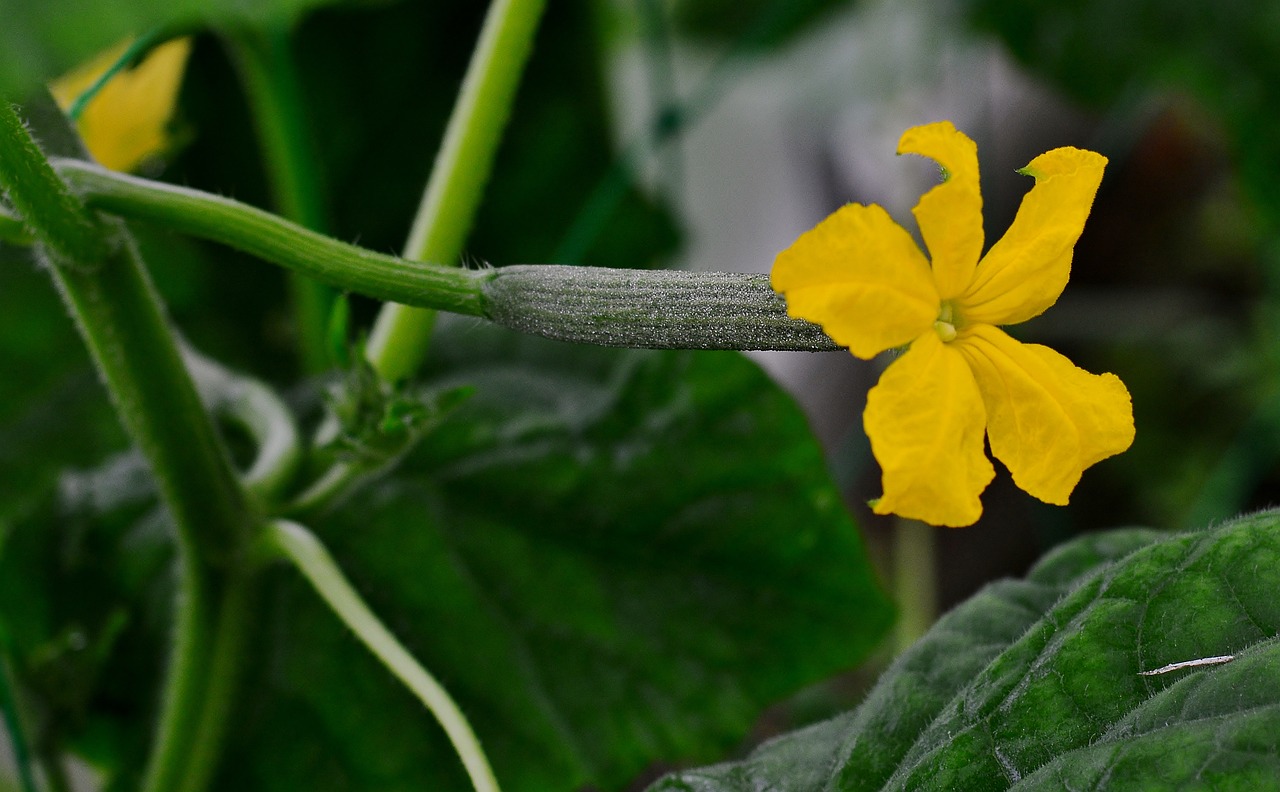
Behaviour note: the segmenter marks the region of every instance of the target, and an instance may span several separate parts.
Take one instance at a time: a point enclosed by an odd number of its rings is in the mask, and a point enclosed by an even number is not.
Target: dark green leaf
[[[1280,770],[1280,689],[1273,682],[1280,669],[1280,602],[1274,595],[1280,571],[1280,513],[1270,511],[1203,532],[1165,536],[1136,529],[1082,538],[1049,555],[1025,580],[995,583],[945,617],[889,669],[862,706],[844,716],[766,744],[743,761],[683,773],[660,781],[653,789],[710,792],[733,790],[994,790],[1263,788]],[[1173,663],[1230,655],[1234,661],[1143,675]]]
[[[651,763],[720,755],[739,741],[766,704],[861,661],[888,626],[890,612],[799,411],[750,362],[735,354],[621,352],[569,347],[457,325],[437,338],[438,348],[454,355],[446,382],[472,382],[476,394],[423,443],[406,473],[381,484],[323,524],[324,538],[379,614],[455,695],[474,723],[507,789],[564,790],[587,784],[617,789]],[[248,684],[253,703],[220,780],[225,788],[338,790],[463,788],[459,766],[430,718],[309,595],[291,583],[276,600],[272,649]]]

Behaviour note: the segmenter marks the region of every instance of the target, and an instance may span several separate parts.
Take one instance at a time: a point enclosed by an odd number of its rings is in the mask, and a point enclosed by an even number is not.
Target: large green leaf
[[[826,474],[821,456],[795,406],[747,360],[735,354],[627,352],[576,348],[456,326],[436,343],[456,355],[445,383],[470,382],[476,392],[399,475],[334,514],[321,528],[326,541],[378,613],[459,699],[472,719],[507,789],[565,791],[585,784],[617,789],[653,762],[720,756],[741,738],[766,704],[861,661],[889,625],[889,607],[877,589],[857,534]],[[246,686],[252,698],[220,780],[223,789],[270,790],[461,789],[467,784],[434,722],[288,573],[273,602],[269,649]]]
[[[1084,537],[1048,556],[1024,581],[995,583],[942,619],[919,643],[895,662],[860,708],[839,718],[767,743],[745,760],[675,775],[655,784],[652,791],[801,790],[862,790],[1261,789],[1273,784],[1280,770],[1280,646],[1275,638],[1280,627],[1280,513],[1267,512],[1201,532],[1165,536],[1136,529]],[[1235,660],[1146,675],[1170,664],[1234,654]]]

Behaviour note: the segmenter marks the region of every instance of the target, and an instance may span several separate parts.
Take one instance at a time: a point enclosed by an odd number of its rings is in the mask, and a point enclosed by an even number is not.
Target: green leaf
[[[309,9],[333,3],[337,0],[114,0],[44,0],[36,4],[23,0],[0,0],[0,54],[0,96],[13,100],[122,40],[159,28],[177,29],[243,25],[291,25]]]
[[[1022,581],[996,582],[943,618],[887,671],[863,705],[851,713],[765,744],[744,761],[684,772],[658,782],[651,791],[722,792],[729,790],[994,790],[1263,788],[1280,770],[1280,689],[1273,682],[1280,669],[1280,601],[1273,595],[1280,577],[1280,513],[1266,512],[1205,531],[1171,536],[1133,529],[1081,538],[1052,553]],[[1220,656],[1235,656],[1232,661],[1145,675],[1169,664]]]
[[[618,789],[653,762],[716,757],[740,741],[766,704],[860,662],[888,627],[890,611],[798,409],[747,360],[735,354],[616,352],[521,339],[454,322],[437,336],[437,348],[455,355],[440,386],[471,382],[475,395],[426,440],[406,472],[379,485],[316,528],[377,613],[458,699],[509,790]],[[341,790],[464,788],[466,781],[435,723],[291,575],[284,575],[271,618],[271,647],[246,686],[252,699],[220,779],[220,788]]]

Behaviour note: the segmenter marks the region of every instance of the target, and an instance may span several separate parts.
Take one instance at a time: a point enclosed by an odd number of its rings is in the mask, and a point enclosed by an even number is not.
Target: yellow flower
[[[995,475],[984,449],[984,433],[994,456],[1008,467],[1017,486],[1047,503],[1065,504],[1086,467],[1129,448],[1134,435],[1130,395],[1114,374],[1089,374],[1046,346],[1019,343],[996,326],[1020,323],[1040,314],[1057,300],[1068,281],[1072,254],[1102,177],[1106,159],[1095,152],[1063,147],[1038,156],[1021,172],[1036,178],[1007,233],[982,256],[984,242],[976,144],[947,121],[906,130],[897,151],[925,156],[941,164],[944,181],[923,196],[912,210],[933,262],[927,260],[909,234],[879,206],[845,205],[776,257],[771,285],[786,298],[789,315],[820,324],[828,335],[864,360],[885,350],[909,344],[909,349],[890,365],[869,394],[863,423],[882,469],[883,496],[873,504],[876,514],[894,513],[938,525],[971,525],[981,514],[980,495]]]
[[[119,171],[131,171],[150,158],[164,152],[170,143],[167,127],[173,112],[190,48],[190,38],[181,38],[170,41],[156,48],[136,67],[115,74],[86,105],[79,117],[77,126],[90,153],[102,166]],[[56,80],[50,86],[50,90],[64,111],[125,53],[130,43],[126,41]]]

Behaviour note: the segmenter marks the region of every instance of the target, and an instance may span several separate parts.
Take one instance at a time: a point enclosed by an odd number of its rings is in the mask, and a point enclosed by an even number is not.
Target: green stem
[[[380,299],[392,299],[470,315],[482,315],[480,284],[489,274],[436,265],[411,262],[337,241],[245,204],[194,190],[127,176],[79,160],[58,160],[58,169],[94,207],[134,218],[155,222],[173,230],[225,244],[336,286]]]
[[[676,107],[679,100],[674,71],[674,57],[672,49],[669,13],[662,0],[643,0],[638,4],[646,50],[645,58],[652,115],[661,124],[668,108]],[[659,155],[658,186],[663,193],[664,201],[677,216],[683,203],[683,181],[684,169],[683,154],[678,145],[673,145]]]
[[[895,520],[892,531],[893,583],[899,614],[895,637],[898,653],[904,651],[925,634],[936,619],[937,611],[935,528],[919,521],[899,518]]]
[[[255,571],[246,563],[240,563],[223,578],[210,640],[206,646],[207,656],[186,665],[185,671],[200,674],[200,698],[186,703],[190,710],[182,715],[187,727],[181,748],[160,745],[149,772],[147,791],[204,792],[212,781],[221,753],[240,676],[246,640],[256,600]]]
[[[771,290],[766,275],[637,270],[536,265],[474,271],[410,261],[368,251],[306,230],[266,212],[221,197],[115,173],[78,161],[60,160],[57,167],[93,206],[127,216],[156,222],[171,229],[223,243],[345,289],[376,298],[488,319],[518,330],[572,342],[643,348],[752,349],[831,351],[840,348],[815,325],[788,317],[783,299]]]
[[[491,168],[545,4],[545,0],[493,0],[449,123],[405,249],[406,259],[452,264],[458,260],[490,174]],[[434,313],[394,302],[384,306],[375,323],[366,348],[367,359],[384,380],[395,382],[412,374],[425,356],[434,324]]]
[[[97,363],[123,422],[150,462],[165,502],[173,512],[183,542],[197,549],[200,558],[214,566],[240,549],[252,518],[225,451],[187,373],[161,303],[130,238],[119,224],[98,218],[65,186],[44,158],[9,105],[0,103],[0,182],[52,259],[50,270]]]
[[[323,232],[327,227],[315,151],[309,129],[300,82],[290,47],[289,30],[281,28],[266,30],[240,30],[226,35],[226,42],[238,69],[259,135],[274,201],[282,215],[312,230]],[[311,372],[322,371],[330,365],[325,333],[334,297],[330,288],[296,272],[289,281],[304,367]]]
[[[244,559],[221,574],[190,580],[198,562],[184,558],[184,583],[178,602],[175,643],[157,734],[142,788],[144,792],[204,792],[212,779],[224,738],[243,656],[244,640],[253,611],[253,573]]]
[[[0,183],[41,244],[51,274],[90,351],[124,425],[148,461],[176,530],[181,570],[174,652],[165,686],[156,740],[144,788],[149,792],[197,788],[207,778],[188,773],[188,758],[202,749],[199,743],[215,730],[209,717],[225,714],[210,708],[210,658],[219,656],[229,637],[223,632],[227,604],[237,601],[236,574],[255,518],[219,438],[185,368],[163,308],[130,237],[119,223],[96,217],[60,180],[9,104],[0,102]]]
[[[441,725],[459,755],[477,792],[498,792],[498,785],[488,761],[473,730],[458,706],[440,684],[404,647],[369,608],[351,585],[326,549],[308,529],[291,521],[275,520],[267,526],[263,540],[294,565],[341,620],[366,646],[427,708]]]
[[[67,187],[51,168],[12,105],[0,98],[0,185],[7,193],[10,203],[23,218],[26,229],[55,256],[88,267],[94,266],[107,256],[109,249],[102,224]]]
[[[371,472],[357,465],[347,462],[338,462],[330,467],[285,507],[282,513],[293,517],[312,514],[330,504],[338,497],[350,493],[359,479]]]

